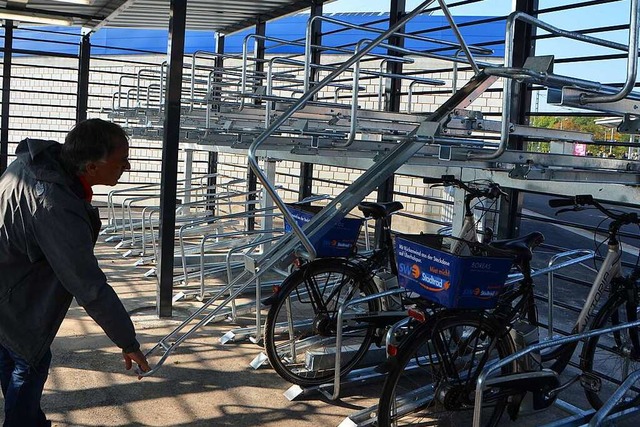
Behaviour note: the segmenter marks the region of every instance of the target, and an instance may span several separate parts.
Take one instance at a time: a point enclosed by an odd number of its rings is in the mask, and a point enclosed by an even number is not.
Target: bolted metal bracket
[[[513,179],[527,179],[527,177],[532,168],[532,167],[531,163],[528,163],[524,164],[516,165],[509,173],[509,177]]]
[[[629,114],[624,114],[622,121],[618,126],[617,129],[618,132],[632,134],[640,134],[640,118],[633,117]]]

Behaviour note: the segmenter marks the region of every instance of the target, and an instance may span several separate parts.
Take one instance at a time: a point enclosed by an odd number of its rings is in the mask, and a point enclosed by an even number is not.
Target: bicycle
[[[469,417],[474,404],[475,381],[487,363],[525,347],[527,343],[517,345],[513,337],[532,335],[535,343],[538,327],[528,250],[520,246],[518,263],[524,277],[517,285],[506,289],[493,311],[440,311],[416,328],[398,349],[394,366],[385,383],[379,404],[378,422],[380,427],[391,425],[412,425],[416,419],[458,418],[470,423]],[[624,379],[625,374],[640,368],[640,343],[636,327],[609,336],[601,335],[588,339],[581,353],[581,374],[562,384],[559,377],[569,363],[578,343],[565,344],[546,354],[530,356],[516,364],[503,366],[499,375],[483,393],[483,420],[488,420],[486,425],[496,425],[506,409],[513,420],[517,417],[526,393],[531,392],[530,409],[539,410],[549,407],[561,392],[579,379],[591,405],[597,410]],[[549,201],[552,207],[574,206],[571,210],[580,210],[580,206],[591,205],[613,220],[608,229],[608,250],[572,331],[578,333],[587,329],[597,329],[609,324],[615,325],[636,320],[638,315],[638,283],[640,272],[637,266],[629,276],[622,276],[618,235],[621,226],[640,223],[637,213],[614,213],[588,195]],[[640,403],[640,390],[633,388],[617,409],[625,409]],[[611,293],[602,308],[596,309],[607,286]],[[462,328],[464,339],[450,340],[456,328]],[[536,243],[528,238],[520,241],[531,247]],[[550,368],[543,368],[542,363],[552,361]],[[409,365],[414,358],[419,369]],[[598,369],[606,370],[610,373],[604,376]],[[601,347],[607,347],[608,352],[603,352]],[[607,358],[620,358],[612,362]],[[439,415],[438,410],[448,413]]]
[[[265,349],[271,365],[281,377],[292,383],[304,386],[313,386],[326,383],[333,380],[335,369],[337,318],[339,308],[354,299],[397,288],[397,274],[391,229],[391,215],[403,208],[400,202],[379,203],[363,202],[358,206],[365,217],[374,219],[382,232],[378,246],[368,256],[358,255],[346,258],[323,258],[308,262],[301,261],[298,269],[291,274],[265,303],[270,306],[265,325]],[[360,362],[373,342],[382,346],[386,328],[407,316],[406,304],[418,305],[428,312],[433,304],[425,300],[391,296],[371,300],[361,304],[349,305],[346,315],[350,320],[342,324],[342,341],[340,361],[340,375],[344,376]],[[436,179],[424,179],[428,183],[454,185],[468,192],[465,198],[465,218],[461,235],[473,241],[477,241],[476,226],[471,205],[474,199],[485,197],[495,199],[504,194],[497,184],[468,185],[449,175]]]

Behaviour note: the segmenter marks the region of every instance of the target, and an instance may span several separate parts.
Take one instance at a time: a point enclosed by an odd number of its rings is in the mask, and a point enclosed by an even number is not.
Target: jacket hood
[[[27,138],[21,141],[16,148],[16,155],[18,160],[25,165],[27,171],[36,179],[41,181],[65,184],[69,184],[70,178],[60,163],[59,156],[62,145],[56,141],[50,140],[43,140]]]

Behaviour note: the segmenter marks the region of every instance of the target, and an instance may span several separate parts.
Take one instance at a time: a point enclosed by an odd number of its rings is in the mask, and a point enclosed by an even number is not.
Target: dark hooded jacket
[[[54,141],[26,139],[19,143],[16,152],[17,157],[0,178],[0,343],[34,365],[41,359],[51,344],[67,312],[73,297],[102,328],[111,340],[127,353],[140,349],[131,320],[113,289],[109,286],[93,252],[100,225],[97,209],[83,199],[81,186],[78,192],[78,179],[66,173],[59,160],[61,145]]]

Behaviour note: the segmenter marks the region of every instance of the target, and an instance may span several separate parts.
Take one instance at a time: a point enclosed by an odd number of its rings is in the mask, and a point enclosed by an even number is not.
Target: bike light
[[[274,285],[273,284],[272,289],[273,294],[278,294],[281,288],[281,286],[279,285]]]
[[[396,356],[398,352],[398,348],[396,345],[390,344],[387,347],[387,355],[390,356]]]
[[[408,316],[416,320],[421,323],[424,323],[426,320],[426,316],[423,311],[416,309],[412,308],[407,311]]]

